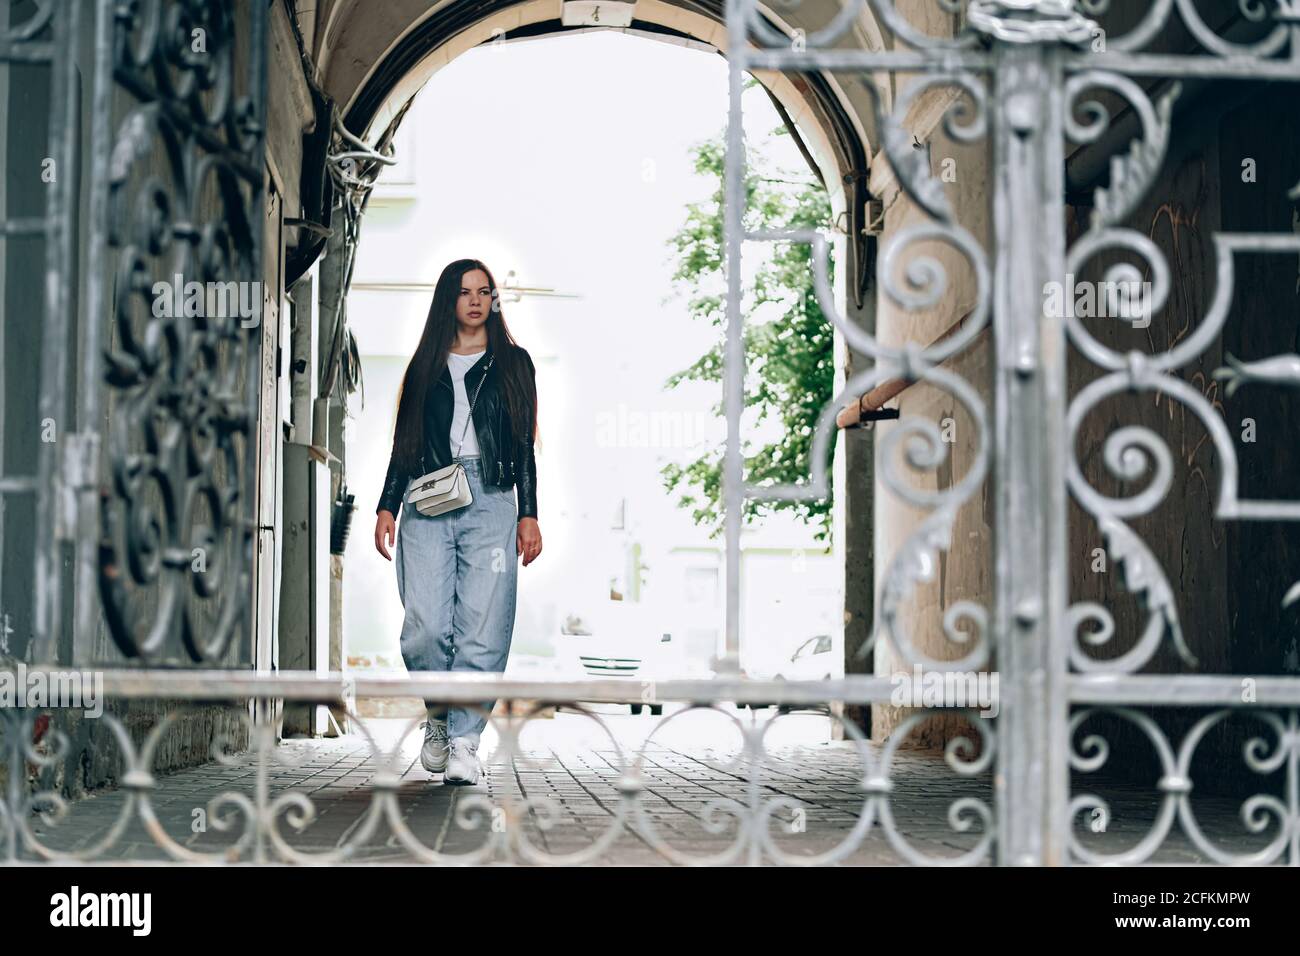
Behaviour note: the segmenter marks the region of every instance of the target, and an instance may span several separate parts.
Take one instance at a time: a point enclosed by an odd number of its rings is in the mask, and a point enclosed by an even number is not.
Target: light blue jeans
[[[517,583],[517,508],[515,490],[486,485],[478,456],[458,458],[465,468],[473,499],[470,505],[436,516],[423,515],[403,498],[395,555],[398,588],[405,612],[399,647],[408,671],[459,671],[504,672],[514,627]],[[465,707],[437,708],[433,713],[446,712],[449,738],[462,737],[477,745],[495,701],[483,701],[481,711]],[[437,702],[427,701],[428,706],[436,709]]]

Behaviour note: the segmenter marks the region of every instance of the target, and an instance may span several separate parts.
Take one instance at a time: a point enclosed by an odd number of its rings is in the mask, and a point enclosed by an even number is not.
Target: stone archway
[[[465,51],[497,39],[565,33],[573,29],[560,24],[556,0],[527,0],[483,14],[445,38],[430,26],[446,14],[446,7],[429,8],[404,2],[387,5],[383,17],[375,17],[373,7],[344,1],[333,6],[323,37],[326,46],[318,53],[323,91],[336,100],[352,132],[373,141],[435,73]],[[754,71],[756,76],[803,136],[813,163],[825,183],[842,182],[854,172],[854,154],[871,157],[872,117],[833,83],[828,89],[841,99],[843,114],[839,129],[824,116],[828,92],[815,90],[806,77],[788,76],[778,71]],[[693,40],[725,55],[727,36],[720,14],[717,19],[658,0],[639,0],[631,31],[672,41]],[[848,208],[843,191],[830,190],[833,214],[838,218]],[[865,12],[862,32],[880,45],[880,30]],[[792,33],[798,25],[781,24]]]
[[[478,14],[472,22],[447,22],[453,8],[445,5],[433,11],[414,4],[392,3],[381,14],[347,1],[333,5],[320,27],[319,71],[322,88],[338,105],[349,130],[367,142],[376,143],[434,74],[464,52],[495,40],[566,34],[575,28],[562,25],[556,0],[531,0]],[[835,298],[839,310],[869,323],[873,312],[865,273],[874,266],[873,241],[865,233],[869,217],[867,182],[870,175],[876,119],[871,97],[836,74],[793,74],[764,70],[754,72],[790,126],[797,129],[810,165],[827,186],[836,235],[833,244],[836,263]],[[869,632],[874,594],[871,537],[871,470],[858,466],[871,445],[865,440],[854,454],[852,466],[839,442],[836,454],[836,487],[858,484],[857,494],[836,496],[836,541],[846,542],[849,508],[859,511],[853,542],[836,547],[844,582],[845,616],[860,633],[845,644],[845,664],[850,671],[869,668],[870,660],[850,656]],[[660,0],[639,0],[631,27],[625,32],[694,46],[725,56],[727,36],[719,3],[716,18]],[[805,4],[783,21],[769,15],[771,24],[793,35],[803,20],[811,33],[816,27],[817,11]],[[836,390],[845,382],[854,360],[837,329],[835,336]],[[881,32],[866,8],[857,29],[865,45],[884,47]],[[890,106],[892,86],[885,85],[884,106]]]

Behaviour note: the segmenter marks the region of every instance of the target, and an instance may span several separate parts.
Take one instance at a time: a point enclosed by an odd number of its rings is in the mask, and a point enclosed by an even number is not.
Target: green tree
[[[813,288],[811,246],[806,243],[784,242],[768,244],[772,254],[746,283],[742,303],[746,365],[743,459],[747,481],[768,485],[808,481],[811,475],[811,450],[817,416],[833,396],[833,327],[821,310]],[[673,251],[675,296],[687,295],[690,315],[718,330],[715,345],[688,367],[670,376],[665,387],[673,388],[686,381],[722,382],[726,324],[724,211],[725,137],[724,133],[692,149],[695,172],[712,178],[718,184],[708,200],[688,205],[685,223],[669,241]],[[744,221],[746,229],[826,229],[830,224],[830,200],[819,182],[778,176],[765,156],[747,146]],[[714,537],[723,530],[722,467],[724,448],[722,442],[696,462],[667,464],[661,471],[667,489]],[[816,539],[827,540],[830,534],[831,500],[745,502],[746,521],[780,510],[791,510],[816,526]],[[759,445],[748,437],[766,423],[779,425],[778,438]],[[724,415],[721,396],[713,412]],[[746,265],[755,246],[746,249]],[[789,135],[783,126],[775,135]],[[828,447],[828,469],[833,441]]]

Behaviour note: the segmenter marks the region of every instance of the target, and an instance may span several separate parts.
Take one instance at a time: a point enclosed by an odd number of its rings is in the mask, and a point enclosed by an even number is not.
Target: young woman
[[[511,641],[516,605],[516,561],[529,565],[541,552],[534,453],[537,401],[534,365],[527,351],[516,344],[503,319],[495,279],[481,260],[461,259],[450,263],[439,276],[420,342],[408,366],[399,395],[393,450],[377,513],[374,544],[387,560],[395,536],[397,583],[405,614],[399,645],[408,671],[504,671]],[[475,784],[482,772],[476,751],[494,701],[485,701],[481,708],[443,707],[428,701],[421,761],[427,771],[444,773],[444,783]],[[404,500],[413,479],[458,460],[465,468],[473,501],[468,505],[436,516],[426,516]]]

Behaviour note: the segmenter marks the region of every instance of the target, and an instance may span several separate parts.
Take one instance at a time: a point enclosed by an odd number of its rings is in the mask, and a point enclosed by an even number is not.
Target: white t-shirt
[[[450,449],[453,456],[457,455],[457,443],[461,440],[462,430],[466,430],[464,441],[459,450],[459,456],[472,456],[480,453],[474,424],[470,420],[466,429],[470,408],[470,401],[465,381],[466,372],[484,355],[485,349],[471,354],[448,353],[448,368],[453,383],[454,405],[450,435]]]

